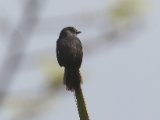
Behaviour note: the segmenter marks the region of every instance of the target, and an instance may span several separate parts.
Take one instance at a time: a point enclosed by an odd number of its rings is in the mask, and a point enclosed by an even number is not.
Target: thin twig
[[[2,67],[0,70],[0,106],[4,100],[4,99],[8,92],[9,87],[12,81],[12,80],[15,76],[24,56],[24,52],[28,42],[29,42],[29,39],[34,31],[39,19],[40,10],[41,8],[39,0],[29,0],[26,5],[21,19],[17,27],[13,32],[11,36],[11,41],[8,47],[7,51],[7,55],[5,59]]]
[[[79,114],[80,120],[89,120],[89,115],[88,115],[86,106],[85,101],[83,96],[83,92],[82,92],[81,88],[77,90],[76,89],[75,93],[77,105],[77,107]]]

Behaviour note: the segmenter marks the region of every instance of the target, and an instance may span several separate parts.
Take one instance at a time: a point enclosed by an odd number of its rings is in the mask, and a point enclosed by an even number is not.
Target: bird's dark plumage
[[[64,84],[66,84],[67,89],[72,91],[80,88],[81,81],[81,77],[79,69],[80,69],[82,61],[83,54],[81,41],[79,39],[77,36],[77,34],[81,33],[81,32],[77,30],[73,27],[65,27],[60,33],[60,35],[57,41],[57,47],[56,49],[57,59],[60,66],[64,66],[65,67],[64,80]]]

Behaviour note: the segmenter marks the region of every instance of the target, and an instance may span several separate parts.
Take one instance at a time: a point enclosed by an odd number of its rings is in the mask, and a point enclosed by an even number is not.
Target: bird
[[[70,26],[62,29],[59,35],[59,37],[56,44],[56,52],[57,60],[60,66],[60,67],[64,67],[64,73],[63,82],[66,86],[66,89],[71,91],[75,91],[80,89],[81,84],[82,80],[80,72],[80,70],[79,70],[81,66],[83,55],[83,51],[82,44],[80,40],[80,39],[76,36],[82,32],[80,31],[79,31],[75,28],[71,26]]]

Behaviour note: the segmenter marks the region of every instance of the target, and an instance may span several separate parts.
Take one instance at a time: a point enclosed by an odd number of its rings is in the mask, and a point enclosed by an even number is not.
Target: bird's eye
[[[76,31],[73,27],[70,31],[73,33],[76,33],[77,29]]]
[[[77,31],[73,28],[72,27],[72,32],[76,32]]]

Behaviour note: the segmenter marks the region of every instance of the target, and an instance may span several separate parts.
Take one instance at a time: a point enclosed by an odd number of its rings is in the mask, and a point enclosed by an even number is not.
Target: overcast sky
[[[82,70],[87,72],[82,75],[84,79],[83,90],[88,110],[91,120],[160,120],[160,94],[159,96],[160,88],[160,46],[160,13],[159,15],[160,7],[160,1],[156,0],[148,1],[148,7],[145,14],[144,27],[142,30],[138,30],[130,37],[131,41],[117,44],[108,50],[107,51],[104,45],[96,51],[90,55],[84,55],[84,59],[82,65]],[[64,0],[48,0],[48,1],[42,11],[41,17],[46,18],[52,16],[56,17],[67,16],[88,12],[93,12],[103,10],[112,3],[111,1],[101,0],[84,0],[78,1],[72,0],[68,1]],[[63,94],[57,97],[56,103],[47,108],[45,113],[41,114],[34,119],[43,120],[77,120],[78,114],[73,94],[69,92],[65,92],[66,95]],[[42,51],[48,47],[53,46],[53,49],[48,49],[48,51],[54,52],[56,40],[60,31],[62,26],[61,23],[54,23],[59,25],[57,31],[54,31],[53,34],[45,35],[33,35],[32,41],[26,49],[26,53],[30,53],[41,49]],[[22,2],[18,0],[11,1],[7,0],[0,0],[0,17],[6,17],[13,29],[19,21],[22,7],[21,6]],[[10,92],[13,93],[22,89],[26,90],[34,87],[38,81],[32,81],[33,75],[37,79],[40,73],[33,70],[29,73],[21,72],[15,77],[15,81],[12,86],[13,91]],[[5,51],[9,37],[1,34],[0,37],[0,58],[5,56]],[[79,36],[83,44],[85,38],[92,38],[92,33],[87,36],[87,32],[92,28],[84,28],[77,24],[78,28],[82,31],[82,35]],[[0,109],[0,119],[5,120],[11,120],[12,116],[6,109]],[[4,60],[1,58],[0,63]]]

